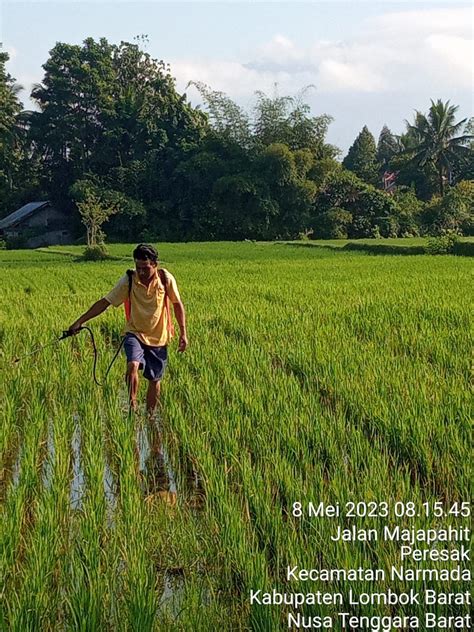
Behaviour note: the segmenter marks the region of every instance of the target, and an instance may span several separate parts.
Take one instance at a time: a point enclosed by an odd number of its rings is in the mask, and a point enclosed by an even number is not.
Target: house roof
[[[40,202],[32,202],[27,204],[0,220],[0,229],[8,228],[22,221],[31,215],[40,210],[51,203],[48,201],[42,201]]]

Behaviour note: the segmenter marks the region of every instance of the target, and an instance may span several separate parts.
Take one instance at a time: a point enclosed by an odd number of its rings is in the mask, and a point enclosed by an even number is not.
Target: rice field
[[[2,401],[0,421],[0,630],[55,630],[287,630],[288,606],[250,605],[250,590],[355,592],[387,589],[384,582],[294,582],[289,587],[286,568],[343,568],[399,566],[399,548],[395,543],[333,542],[334,520],[294,517],[293,502],[343,504],[350,500],[446,504],[470,500],[470,394],[471,262],[466,256],[378,256],[327,249],[290,247],[284,244],[220,243],[158,246],[163,265],[176,276],[188,317],[190,348],[180,356],[172,346],[157,419],[128,415],[123,358],[117,359],[102,389],[92,379],[93,352],[86,331],[14,363],[13,359],[53,340],[110,288],[132,263],[130,243],[110,246],[115,260],[99,263],[77,262],[80,247],[35,251],[1,251],[0,378]],[[124,310],[111,308],[88,324],[93,330],[99,353],[98,374],[100,381],[121,339]],[[459,515],[399,517],[397,525],[420,528],[467,525]],[[407,613],[404,606],[368,605],[352,611],[381,615]],[[382,526],[386,518],[340,518],[339,525]],[[301,606],[305,615],[334,615],[339,605]],[[447,592],[469,589],[465,583],[432,581],[430,587]],[[394,591],[422,587],[422,582],[389,584]],[[408,610],[415,614],[427,608],[414,605]],[[446,605],[439,613],[455,612]]]

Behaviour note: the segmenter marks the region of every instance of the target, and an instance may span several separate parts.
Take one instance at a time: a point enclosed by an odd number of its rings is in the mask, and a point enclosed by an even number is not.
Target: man
[[[71,333],[77,333],[83,324],[105,311],[111,304],[117,307],[129,300],[124,347],[127,361],[126,380],[129,392],[130,406],[132,410],[137,411],[137,396],[139,380],[138,371],[143,368],[143,375],[148,381],[146,404],[148,413],[152,414],[156,407],[160,392],[160,382],[164,374],[167,361],[167,346],[172,335],[171,315],[167,306],[171,300],[180,331],[178,351],[184,352],[188,344],[184,306],[181,301],[175,278],[166,270],[158,270],[158,253],[150,244],[139,244],[133,252],[135,271],[131,276],[131,283],[128,274],[124,275],[107,295],[95,303],[68,328]]]

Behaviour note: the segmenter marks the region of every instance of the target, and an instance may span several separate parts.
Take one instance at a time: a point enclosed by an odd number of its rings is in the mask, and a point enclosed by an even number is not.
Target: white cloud
[[[442,32],[446,33],[453,32],[472,37],[472,28],[473,10],[469,7],[460,7],[458,8],[444,8],[424,10],[415,10],[391,12],[376,17],[365,19],[365,25],[368,33],[379,31],[386,38],[391,36],[397,39],[401,36],[405,38],[418,37],[435,32]]]
[[[472,40],[454,35],[438,34],[430,35],[426,40],[426,46],[433,52],[433,58],[438,58],[439,65],[445,70],[453,72],[456,76],[463,77],[472,85],[473,57],[474,50]]]
[[[382,90],[386,88],[386,83],[383,76],[373,71],[367,63],[359,62],[338,61],[337,59],[325,59],[319,66],[316,82],[319,90],[329,92],[339,90],[344,90],[364,92],[372,92]]]
[[[16,58],[18,54],[16,48],[13,48],[15,47],[9,45],[5,46],[0,43],[0,50],[7,53],[9,56],[10,61]]]
[[[267,43],[260,47],[259,51],[262,56],[275,62],[280,62],[284,63],[290,60],[299,60],[304,58],[304,51],[298,50],[292,41],[283,35],[277,34]]]
[[[268,90],[277,82],[282,92],[295,92],[308,83],[315,84],[320,94],[354,93],[392,93],[424,90],[431,94],[450,89],[472,90],[472,73],[474,53],[472,26],[473,9],[469,8],[452,8],[391,12],[362,22],[360,33],[357,37],[342,41],[317,40],[307,47],[301,47],[282,34],[278,34],[255,51],[254,59],[246,63],[234,61],[176,60],[172,63],[172,70],[181,88],[191,79],[206,82],[214,89],[223,91],[236,98],[251,94],[257,89]]]
[[[472,115],[473,60],[474,54],[472,27],[473,9],[469,8],[414,9],[390,12],[362,21],[353,37],[338,40],[316,39],[304,45],[290,38],[281,30],[248,54],[246,59],[205,58],[182,58],[170,59],[172,75],[176,77],[178,90],[183,93],[189,80],[206,82],[212,89],[222,91],[249,110],[255,102],[254,92],[260,89],[271,96],[277,82],[279,94],[296,95],[302,88],[311,84],[318,89],[308,92],[307,99],[315,115],[326,111],[335,117],[335,122],[330,126],[328,139],[346,150],[365,123],[376,136],[385,122],[396,133],[403,131],[403,120],[412,118],[414,109],[427,109],[430,98],[447,100],[460,105],[459,119]],[[9,71],[25,89],[21,96],[27,108],[35,107],[27,99],[33,82],[41,81],[43,72],[34,77],[12,64]],[[201,102],[200,96],[194,88],[186,90],[194,105]],[[19,63],[21,56],[10,46],[7,50]],[[380,11],[385,10],[380,0]]]

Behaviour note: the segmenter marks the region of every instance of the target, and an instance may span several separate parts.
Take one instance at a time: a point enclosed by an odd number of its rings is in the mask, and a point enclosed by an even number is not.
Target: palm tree
[[[474,137],[470,135],[456,136],[468,119],[455,122],[455,116],[458,106],[452,106],[448,100],[445,104],[440,99],[436,103],[431,99],[431,106],[427,115],[417,111],[413,125],[405,121],[407,126],[407,135],[410,141],[405,151],[412,155],[411,162],[420,167],[424,167],[428,164],[432,164],[436,169],[438,175],[439,191],[443,197],[445,179],[452,171],[454,165],[468,157],[472,149],[465,145]]]
[[[0,172],[7,184],[8,190],[12,192],[14,185],[14,180],[13,175],[18,165],[18,161],[22,136],[22,129],[19,121],[22,109],[22,105],[18,97],[19,92],[23,89],[21,85],[17,84],[9,74],[6,69],[6,64],[9,59],[8,53],[0,51]]]

